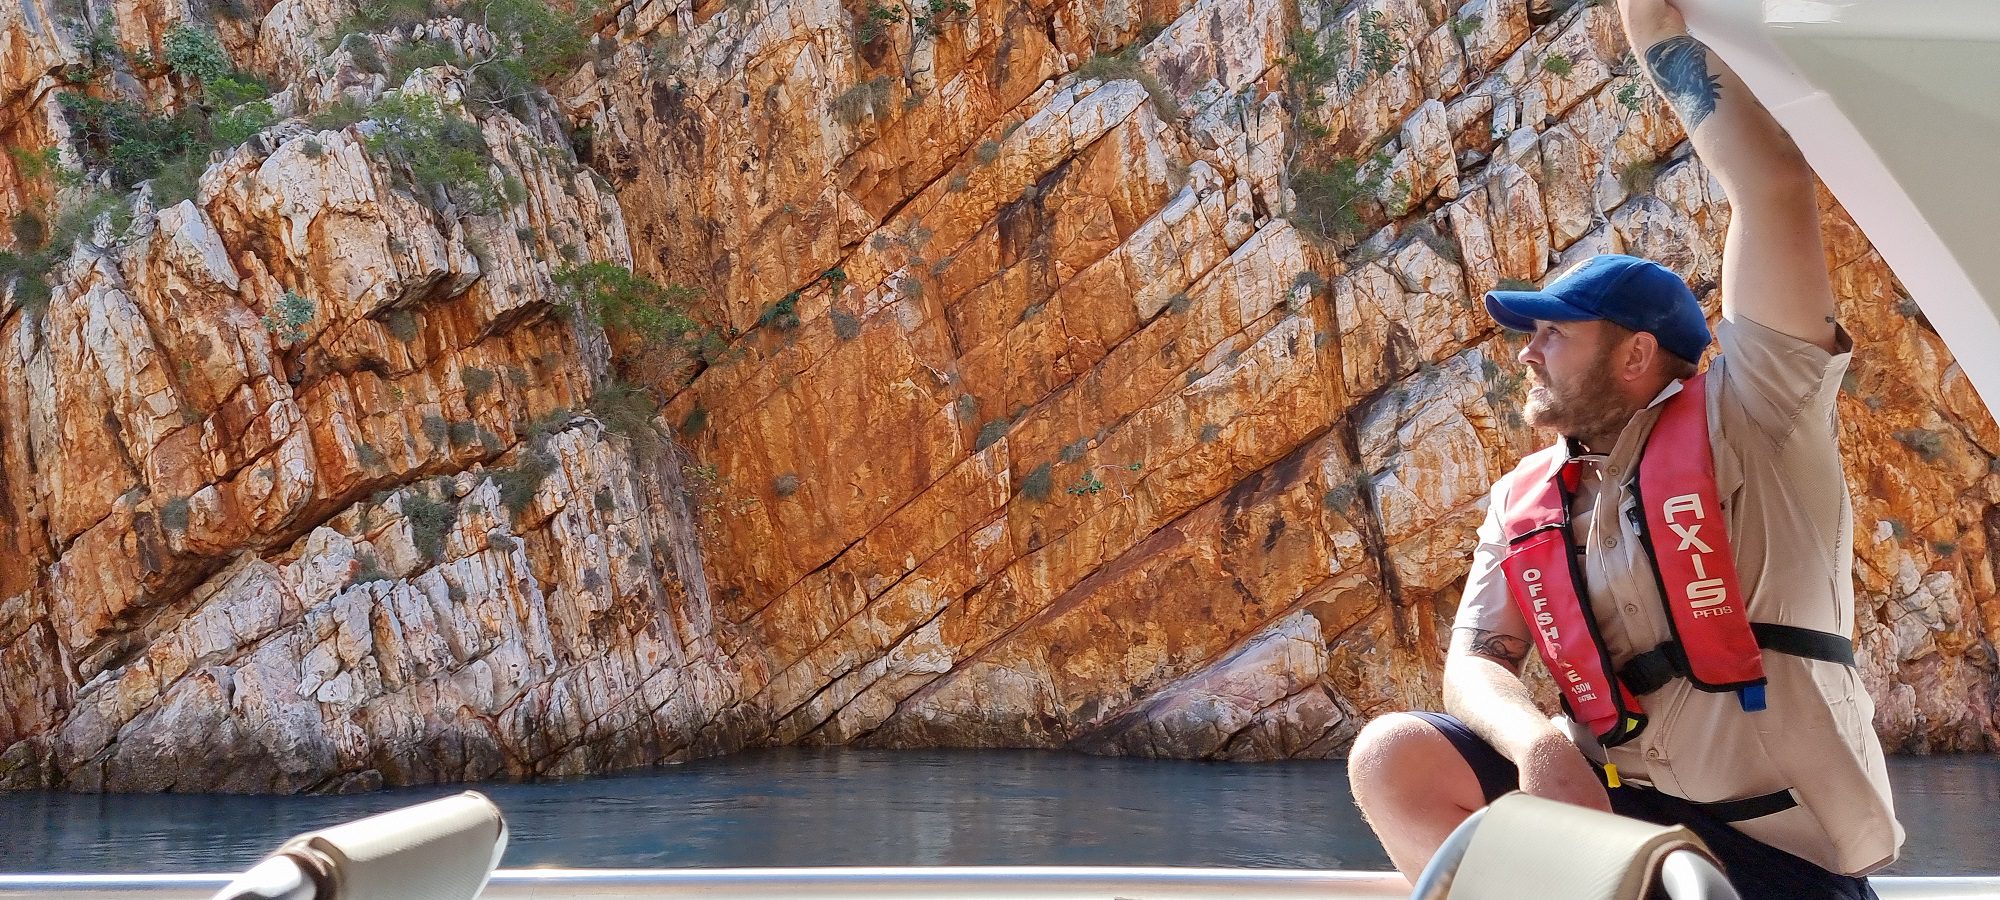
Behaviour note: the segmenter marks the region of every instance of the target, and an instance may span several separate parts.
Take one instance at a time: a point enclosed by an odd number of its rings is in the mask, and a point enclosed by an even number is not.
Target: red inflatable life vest
[[[1690,379],[1667,400],[1641,454],[1634,493],[1644,517],[1641,532],[1667,612],[1674,639],[1655,653],[1672,660],[1672,674],[1686,677],[1705,691],[1743,691],[1745,710],[1761,709],[1764,679],[1759,633],[1753,633],[1722,516],[1703,392],[1704,375]],[[1528,456],[1509,476],[1513,488],[1501,518],[1510,549],[1502,565],[1510,595],[1534,632],[1537,649],[1557,683],[1566,712],[1610,747],[1633,739],[1645,726],[1645,715],[1628,677],[1621,678],[1597,629],[1567,512],[1580,474],[1560,444]],[[1657,689],[1663,678],[1637,688],[1638,694]]]

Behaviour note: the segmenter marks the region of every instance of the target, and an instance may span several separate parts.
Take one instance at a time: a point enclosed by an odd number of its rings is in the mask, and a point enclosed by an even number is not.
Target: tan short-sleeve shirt
[[[1904,835],[1893,813],[1882,749],[1872,728],[1873,704],[1852,667],[1765,651],[1768,709],[1743,713],[1733,693],[1703,693],[1681,678],[1639,698],[1650,720],[1640,738],[1608,751],[1623,776],[1698,803],[1740,799],[1791,789],[1800,806],[1734,824],[1748,835],[1837,872],[1860,875],[1893,861]],[[1723,354],[1710,365],[1706,388],[1718,490],[1751,620],[1853,635],[1852,511],[1838,454],[1834,404],[1852,344],[1843,330],[1838,355],[1737,316],[1717,328]],[[1666,610],[1632,517],[1636,502],[1628,484],[1663,400],[1681,387],[1675,384],[1633,418],[1609,453],[1585,455],[1584,478],[1572,505],[1572,536],[1582,544],[1581,566],[1599,628],[1616,665],[1671,638]],[[1497,511],[1505,508],[1510,478],[1493,488],[1455,626],[1503,633],[1533,643],[1526,624],[1509,598],[1499,566],[1507,551]]]

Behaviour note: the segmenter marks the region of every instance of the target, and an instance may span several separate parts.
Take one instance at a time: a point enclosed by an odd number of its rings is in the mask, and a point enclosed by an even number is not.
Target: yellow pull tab
[[[1617,788],[1621,787],[1621,780],[1615,765],[1607,762],[1603,765],[1607,786],[1610,788]]]

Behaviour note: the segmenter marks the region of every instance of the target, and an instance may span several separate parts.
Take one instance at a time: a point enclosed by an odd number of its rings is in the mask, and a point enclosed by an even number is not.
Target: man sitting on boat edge
[[[1852,343],[1835,321],[1811,172],[1794,143],[1731,70],[1690,35],[1668,0],[1619,0],[1629,39],[1732,204],[1723,258],[1721,352],[1703,376],[1692,377],[1711,336],[1696,299],[1677,275],[1635,257],[1599,256],[1556,279],[1544,291],[1488,293],[1485,304],[1501,326],[1534,334],[1518,359],[1529,370],[1528,421],[1562,435],[1494,485],[1447,654],[1444,714],[1392,714],[1370,723],[1349,758],[1355,797],[1399,870],[1414,879],[1449,832],[1474,810],[1511,789],[1654,821],[1687,824],[1716,852],[1743,897],[1874,897],[1863,875],[1895,860],[1904,833],[1895,819],[1871,702],[1853,667],[1852,513],[1838,454],[1835,402]],[[1519,677],[1531,645],[1543,656],[1568,716],[1553,723],[1534,704]]]

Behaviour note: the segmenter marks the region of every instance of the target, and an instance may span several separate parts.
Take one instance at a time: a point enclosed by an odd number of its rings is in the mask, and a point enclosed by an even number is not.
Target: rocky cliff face
[[[494,0],[458,18],[420,1],[26,2],[0,11],[0,214],[47,218],[75,250],[17,226],[0,342],[0,786],[88,789],[294,791],[592,771],[777,743],[1072,747],[1092,752],[1243,759],[1339,755],[1369,715],[1434,702],[1442,647],[1486,485],[1540,440],[1521,423],[1514,351],[1478,309],[1479,293],[1605,250],[1646,254],[1685,273],[1713,307],[1729,206],[1630,61],[1611,8],[1514,0],[1140,3],[632,2],[599,8],[534,89],[505,67],[551,41]],[[1828,198],[1828,258],[1858,350],[1841,406],[1855,504],[1863,668],[1887,743],[1905,751],[1985,749],[1999,744],[2000,431],[1880,258]],[[79,94],[212,112],[247,134],[197,146],[186,189],[171,191],[171,162],[131,195]],[[573,274],[595,260],[657,278],[723,345],[661,361],[616,317],[581,300]],[[231,66],[275,82],[264,115],[222,110],[219,73],[189,74],[187,28],[212,36]]]

